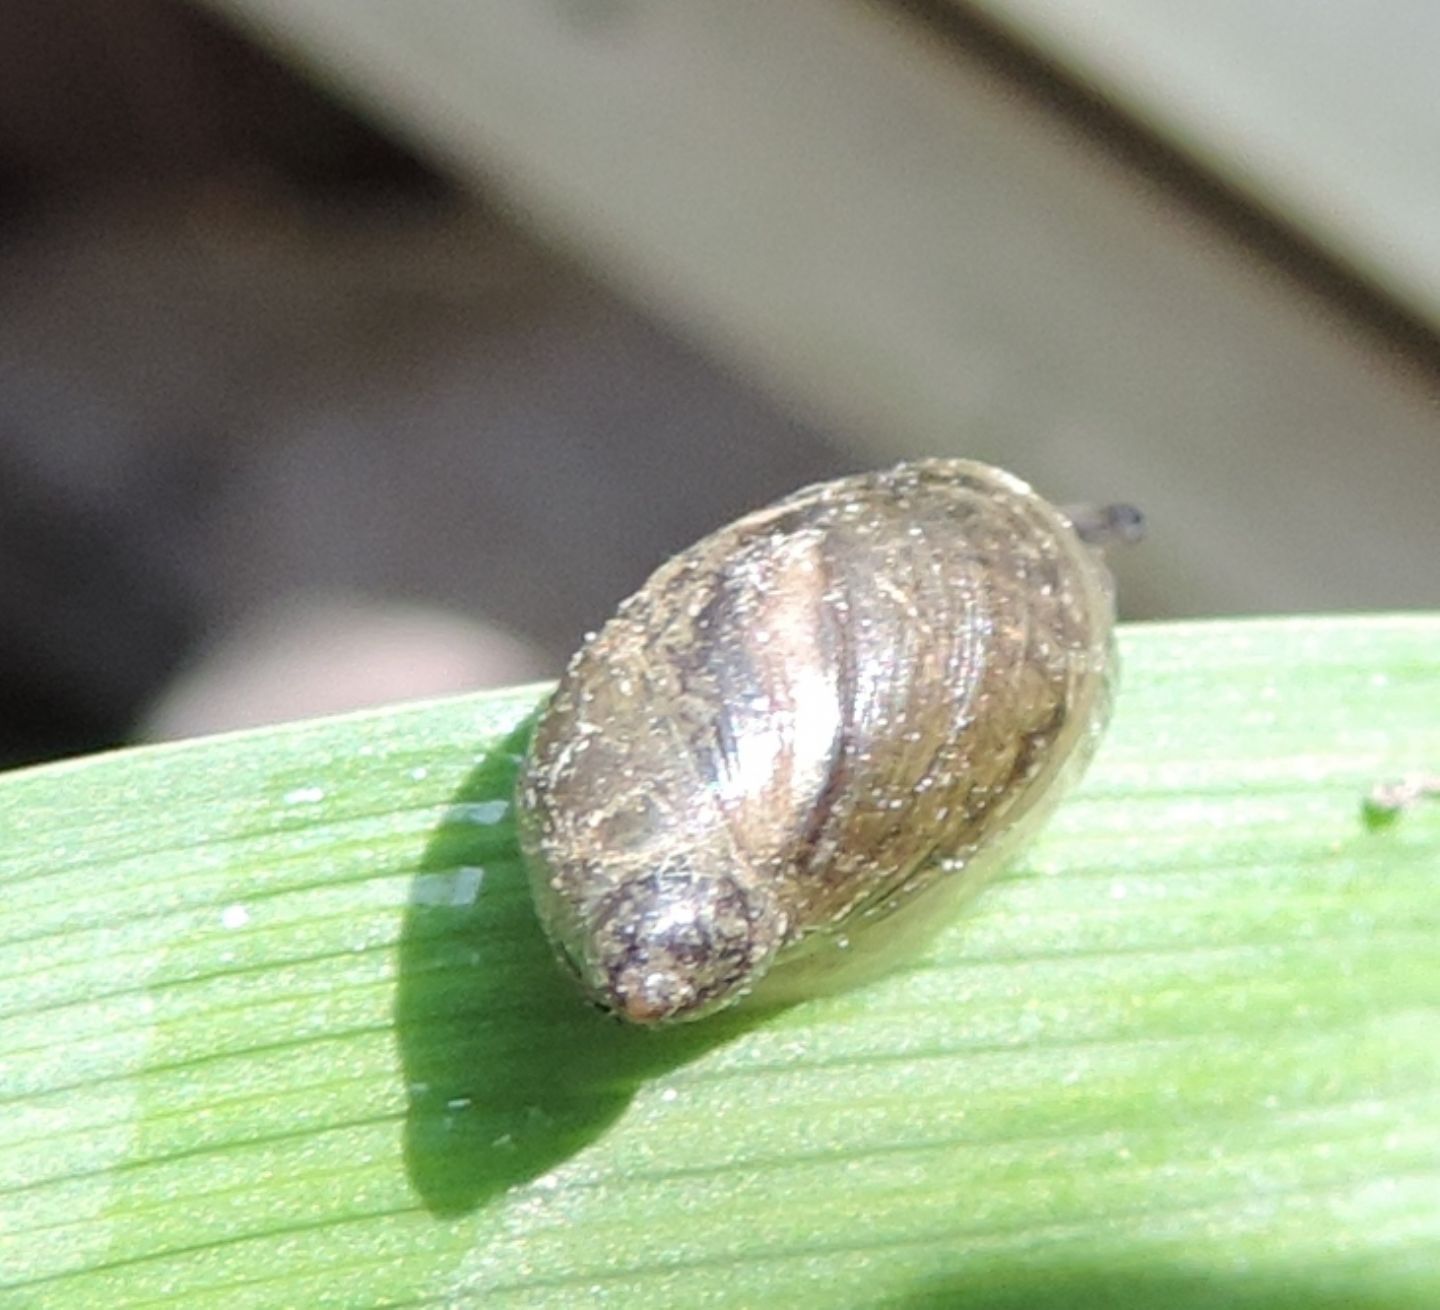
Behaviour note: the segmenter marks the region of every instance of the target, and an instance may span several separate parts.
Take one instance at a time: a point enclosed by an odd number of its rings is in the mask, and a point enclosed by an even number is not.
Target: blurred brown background
[[[1413,194],[1348,215],[1344,179],[1305,173],[1305,151],[1219,111],[1242,103],[1263,127],[1304,101],[1311,78],[1286,83],[1278,52],[1256,73],[1191,33],[1170,34],[1189,61],[1166,85],[1199,88],[1178,119],[1131,74],[1165,71],[1139,20],[1133,49],[1061,21],[1064,3],[763,5],[239,0],[205,8],[162,0],[12,0],[0,9],[0,764],[384,699],[552,675],[574,642],[666,555],[731,516],[804,482],[909,454],[964,453],[1010,465],[1059,500],[1129,497],[1150,511],[1152,541],[1120,566],[1131,616],[1436,604],[1439,362]],[[1436,124],[1414,108],[1409,141],[1430,143]],[[1260,84],[1277,93],[1258,108],[1237,93]],[[1379,53],[1415,42],[1370,31]],[[1335,29],[1334,51],[1359,50],[1354,32]],[[1356,146],[1356,169],[1389,161]]]

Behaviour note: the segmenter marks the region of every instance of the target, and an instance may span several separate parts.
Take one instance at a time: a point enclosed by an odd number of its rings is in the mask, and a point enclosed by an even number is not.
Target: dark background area
[[[123,743],[175,672],[278,599],[340,597],[357,606],[422,605],[469,617],[525,643],[495,676],[550,676],[573,644],[665,555],[747,507],[853,464],[817,432],[782,414],[629,309],[334,102],[202,13],[163,0],[12,0],[0,14],[0,765]],[[472,676],[487,680],[483,648]]]
[[[988,18],[1014,6],[947,0],[713,10],[631,5],[427,9],[429,27],[398,8],[214,0],[249,36],[183,0],[14,0],[0,8],[0,767],[104,747],[554,675],[568,652],[663,558],[727,519],[809,481],[915,454],[964,454],[1012,467],[1057,500],[1136,500],[1149,514],[1150,540],[1115,560],[1126,618],[1434,606],[1440,350],[1432,321],[1337,247],[1313,212],[1283,205],[1256,152],[1298,125],[1324,129],[1312,86],[1317,58],[1404,91],[1404,44],[1382,27],[1337,36],[1321,21],[1261,60],[1271,100],[1221,38],[1247,28],[1172,7],[1169,41],[1130,50],[1132,81],[1178,61],[1210,78],[1180,124],[1106,96],[1126,78],[1092,80]],[[1387,159],[1401,136],[1422,153],[1431,122],[1414,107],[1377,124],[1354,112],[1346,159]],[[1400,250],[1408,210],[1376,183],[1370,254]],[[1206,125],[1236,106],[1270,105],[1225,152],[1204,154]],[[1347,189],[1332,187],[1320,210],[1351,213]],[[1291,182],[1323,176],[1297,154]]]

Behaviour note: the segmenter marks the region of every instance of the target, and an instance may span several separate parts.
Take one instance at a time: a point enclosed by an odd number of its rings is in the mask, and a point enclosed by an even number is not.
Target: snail
[[[758,989],[775,998],[808,990],[807,978],[846,975],[848,959],[883,959],[894,943],[931,929],[947,899],[971,888],[1053,804],[1090,758],[1107,717],[1113,673],[1113,584],[1100,552],[1108,541],[1138,536],[1139,516],[1127,507],[1062,512],[1009,473],[968,460],[931,459],[811,486],[716,531],[660,567],[576,653],[537,723],[517,784],[520,838],[540,920],[557,953],[595,1003],[628,1021],[647,1026],[703,1017]]]

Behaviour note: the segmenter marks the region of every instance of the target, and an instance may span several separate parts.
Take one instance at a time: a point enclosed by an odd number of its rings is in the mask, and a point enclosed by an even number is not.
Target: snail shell
[[[1070,520],[1011,474],[966,460],[929,460],[809,487],[719,530],[663,565],[574,656],[538,725],[519,782],[521,837],[541,922],[559,954],[598,1004],[642,1025],[701,1016],[737,1000],[775,967],[867,945],[904,921],[933,923],[937,893],[966,887],[1087,762],[1107,713],[1112,659],[1113,586],[1097,547],[1080,538]]]

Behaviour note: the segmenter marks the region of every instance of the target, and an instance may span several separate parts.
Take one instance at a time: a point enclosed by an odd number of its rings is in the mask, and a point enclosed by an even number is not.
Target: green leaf
[[[625,1030],[587,1009],[550,959],[529,906],[507,808],[534,690],[494,694],[87,759],[0,777],[0,1301],[5,1307],[493,1305],[897,1306],[1432,1307],[1440,1303],[1440,804],[1421,800],[1380,828],[1364,819],[1371,787],[1440,766],[1440,616],[1142,626],[1123,633],[1125,675],[1112,732],[1086,782],[1031,849],[921,956],[875,984],[764,1016],[737,1013],[659,1034]]]

